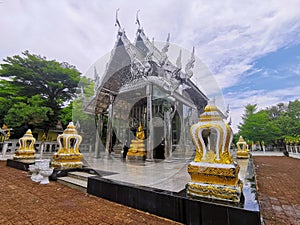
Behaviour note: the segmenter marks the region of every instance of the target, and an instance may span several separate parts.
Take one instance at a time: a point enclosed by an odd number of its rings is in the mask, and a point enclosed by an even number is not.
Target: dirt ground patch
[[[261,208],[261,212],[266,225],[300,225],[300,160],[288,157],[256,156],[254,158],[255,169],[258,185],[258,196]]]
[[[31,181],[26,172],[12,168],[6,166],[6,161],[0,161],[0,196],[1,200],[0,209],[0,224],[11,224],[15,225],[20,224],[35,224],[33,225],[57,224],[61,225],[68,224],[136,224],[180,224],[175,222],[140,211],[115,203],[83,193],[65,186],[56,182],[51,182],[47,185],[42,185]]]

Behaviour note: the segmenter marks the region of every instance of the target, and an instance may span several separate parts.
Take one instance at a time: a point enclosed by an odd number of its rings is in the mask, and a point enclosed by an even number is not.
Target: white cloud
[[[266,54],[286,46],[299,43],[300,37],[300,0],[274,1],[235,1],[231,0],[223,1],[174,1],[168,0],[140,1],[101,1],[95,0],[81,1],[41,1],[37,0],[25,1],[14,1],[2,0],[0,7],[1,18],[0,23],[1,30],[0,43],[0,60],[9,56],[20,53],[25,50],[45,56],[50,59],[56,59],[60,61],[66,61],[76,66],[84,74],[96,60],[110,51],[114,44],[117,30],[114,26],[116,9],[120,7],[119,18],[129,38],[133,41],[137,27],[135,23],[136,10],[140,9],[140,20],[149,38],[155,37],[155,41],[164,41],[169,31],[171,35],[171,41],[187,49],[196,46],[196,55],[205,63],[215,76],[214,78],[221,89],[237,85],[241,80],[247,78],[245,71],[253,69],[254,60]],[[281,91],[282,96],[277,92],[267,93],[263,90],[256,92],[244,93],[240,98],[227,93],[224,100],[238,110],[233,111],[233,121],[238,120],[243,106],[249,103],[257,103],[263,107],[281,102],[284,96],[293,96],[288,87]],[[295,68],[298,74],[300,68]],[[205,87],[211,91],[209,85]]]
[[[196,44],[197,53],[213,72],[217,74],[216,78],[222,87],[228,87],[235,84],[239,80],[237,76],[251,67],[253,59],[269,52],[274,51],[280,47],[299,40],[300,16],[298,10],[300,6],[299,1],[275,1],[271,4],[267,2],[256,1],[245,3],[240,3],[233,1],[220,2],[194,1],[155,1],[132,1],[128,2],[118,1],[101,2],[97,1],[4,1],[0,6],[1,19],[0,23],[2,31],[1,40],[1,59],[12,54],[17,54],[26,49],[60,60],[68,61],[78,66],[83,73],[95,60],[111,50],[115,39],[116,29],[113,25],[116,8],[120,8],[119,16],[121,24],[125,27],[128,36],[133,40],[136,31],[135,18],[136,11],[140,9],[140,21],[151,39],[153,35],[156,40],[164,40],[169,32],[171,32],[171,40],[187,49]],[[228,74],[233,75],[234,79],[227,79]]]
[[[244,112],[244,109],[247,104],[257,104],[258,110],[275,105],[282,102],[294,101],[295,99],[299,99],[300,86],[293,87],[287,87],[283,89],[278,89],[273,91],[259,90],[254,90],[243,92],[235,92],[227,93],[225,96],[226,101],[230,103],[231,113],[233,120],[232,127],[235,133],[237,130],[237,125],[242,121],[241,117]]]

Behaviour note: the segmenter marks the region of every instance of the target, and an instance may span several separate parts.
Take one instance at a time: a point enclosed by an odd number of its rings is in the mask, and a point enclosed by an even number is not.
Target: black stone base
[[[200,225],[205,224],[228,225],[260,225],[260,212],[245,210],[238,207],[228,205],[224,205],[214,202],[207,202],[190,198],[184,196],[185,190],[181,193],[176,193],[153,188],[145,187],[126,183],[116,182],[100,177],[90,177],[88,180],[88,185],[87,192],[90,194],[128,206],[140,210],[179,222],[186,224],[195,224]]]
[[[29,165],[33,164],[35,163],[34,159],[22,160],[7,159],[7,161],[6,166],[14,168],[25,171],[28,171]]]
[[[140,210],[144,211],[185,224],[208,225],[261,225],[260,211],[257,199],[252,159],[250,157],[247,174],[248,174],[246,178],[249,182],[244,185],[243,193],[241,202],[239,204],[233,203],[228,203],[221,201],[210,201],[206,199],[188,197],[185,189],[178,193],[143,186],[115,181],[99,177],[92,177],[88,178],[88,182],[87,193],[112,201]]]

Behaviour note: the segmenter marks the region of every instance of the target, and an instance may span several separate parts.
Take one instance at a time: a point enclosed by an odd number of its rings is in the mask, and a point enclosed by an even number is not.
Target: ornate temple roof
[[[170,33],[164,46],[160,51],[154,44],[154,40],[150,41],[143,31],[137,16],[137,21],[138,27],[134,43],[130,42],[126,35],[125,31],[121,26],[116,17],[116,24],[119,27],[116,40],[104,73],[100,77],[95,68],[95,92],[93,97],[85,105],[84,111],[88,113],[98,114],[106,111],[110,103],[110,95],[117,95],[121,92],[135,89],[134,85],[146,86],[149,83],[155,84],[171,94],[178,100],[186,104],[195,108],[199,107],[203,108],[206,104],[208,99],[191,79],[193,75],[192,69],[195,61],[194,49],[188,62],[183,71],[181,63],[181,50],[175,66],[169,59],[167,54],[169,47]]]

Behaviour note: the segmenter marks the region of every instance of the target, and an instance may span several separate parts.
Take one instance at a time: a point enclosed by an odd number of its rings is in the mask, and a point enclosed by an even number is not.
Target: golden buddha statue
[[[140,122],[136,136],[138,138],[136,139],[143,140],[145,139],[145,136],[142,125],[141,124]]]
[[[136,136],[136,140],[132,140],[126,158],[128,160],[135,160],[133,161],[145,160],[146,158],[146,153],[144,141],[145,137],[144,131],[141,123],[140,122]]]

